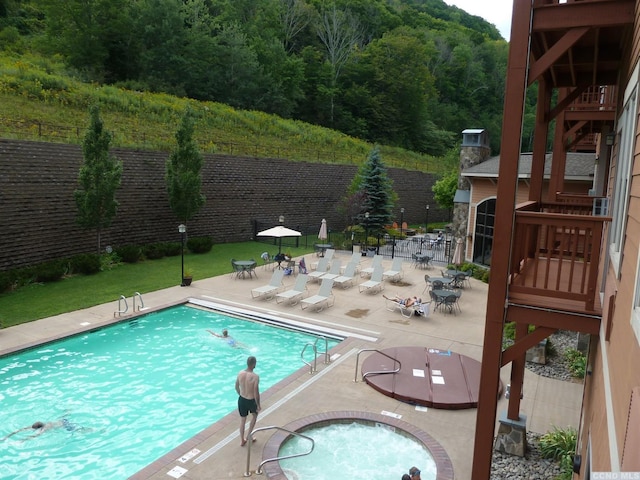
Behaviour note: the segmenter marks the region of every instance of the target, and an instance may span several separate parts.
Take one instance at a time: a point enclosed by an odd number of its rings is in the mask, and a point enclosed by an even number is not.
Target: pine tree
[[[379,149],[376,145],[370,153],[368,158],[362,167],[356,178],[360,178],[360,186],[358,190],[363,193],[364,199],[362,211],[360,216],[361,224],[368,229],[369,232],[379,232],[389,223],[392,216],[392,208],[395,196],[391,179],[387,176],[387,170],[382,161]],[[365,212],[369,213],[368,220],[364,226]]]
[[[97,251],[100,255],[101,247],[101,234],[104,229],[109,227],[117,212],[118,203],[115,197],[116,190],[120,187],[122,172],[122,163],[109,153],[111,134],[105,130],[100,115],[97,105],[90,108],[90,125],[85,135],[83,143],[83,151],[84,163],[79,172],[79,188],[75,190],[74,196],[78,210],[77,222],[83,229],[96,229],[97,239]]]
[[[167,161],[166,168],[166,180],[170,207],[179,220],[185,224],[198,212],[205,202],[205,197],[201,192],[201,170],[203,162],[203,158],[193,137],[194,129],[193,113],[187,108],[182,118],[181,124],[175,135],[177,145]]]

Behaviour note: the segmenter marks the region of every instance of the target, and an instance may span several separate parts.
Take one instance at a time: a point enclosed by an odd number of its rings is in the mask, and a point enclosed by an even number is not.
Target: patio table
[[[240,277],[244,278],[246,273],[248,273],[250,279],[255,274],[257,278],[257,274],[254,268],[257,266],[257,262],[254,260],[237,260],[232,262],[237,268],[237,273],[236,277]]]

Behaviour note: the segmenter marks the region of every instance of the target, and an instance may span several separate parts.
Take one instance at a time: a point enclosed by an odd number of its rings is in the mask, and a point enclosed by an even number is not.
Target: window
[[[492,248],[495,217],[496,199],[492,198],[478,204],[476,208],[476,217],[475,236],[473,250],[473,261],[476,263],[489,266],[491,262]]]

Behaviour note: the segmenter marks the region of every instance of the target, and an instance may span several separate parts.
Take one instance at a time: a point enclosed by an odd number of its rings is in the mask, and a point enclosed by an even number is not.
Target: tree
[[[121,183],[122,169],[122,163],[109,153],[111,138],[110,133],[104,130],[98,106],[93,106],[90,110],[91,122],[83,142],[83,151],[84,163],[79,172],[79,188],[75,190],[74,195],[78,211],[77,222],[84,229],[96,228],[97,238],[97,253],[101,252],[101,233],[103,229],[109,227],[117,212],[118,203],[115,198],[115,194]]]
[[[389,223],[395,195],[393,191],[392,180],[388,177],[386,168],[382,162],[379,149],[376,145],[370,153],[366,162],[362,165],[361,170],[355,178],[360,178],[360,183],[358,191],[363,193],[364,198],[360,219],[361,224],[364,224],[365,213],[368,212],[369,216],[366,227],[370,232],[381,231],[385,225]]]
[[[434,198],[440,207],[444,209],[451,210],[454,205],[454,199],[458,184],[458,171],[456,167],[448,173],[444,175],[432,186],[432,190],[434,193]]]
[[[167,161],[166,168],[166,180],[170,207],[179,220],[185,223],[193,217],[205,203],[205,198],[201,191],[201,171],[203,160],[193,136],[194,130],[194,123],[192,111],[188,107],[184,113],[179,127],[175,135],[177,145]]]

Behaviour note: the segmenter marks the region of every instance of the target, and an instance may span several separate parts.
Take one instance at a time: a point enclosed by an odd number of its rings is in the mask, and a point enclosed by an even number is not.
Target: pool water
[[[27,438],[33,431],[21,432],[0,442],[0,479],[123,479],[131,475],[237,408],[237,395],[234,387],[236,374],[246,367],[246,356],[256,355],[261,392],[302,367],[300,353],[307,342],[315,342],[318,337],[186,306],[180,306],[9,356],[0,358],[0,402],[3,420],[0,426],[0,437],[38,421],[48,422],[64,418],[79,429],[53,428],[34,438]],[[225,339],[212,336],[207,329],[220,333],[224,327],[239,344],[233,346]],[[318,350],[324,350],[324,341],[318,343]],[[337,340],[330,340],[329,348],[337,344]]]
[[[435,461],[424,445],[408,436],[396,432],[394,428],[384,424],[370,424],[359,422],[339,423],[308,428],[300,433],[313,439],[315,443],[313,452],[309,455],[280,461],[281,468],[289,480],[326,480],[360,478],[371,480],[380,480],[399,479],[414,465],[421,470],[421,480],[435,480],[437,474]],[[283,444],[279,451],[280,456],[306,452],[310,447],[309,440],[298,437],[292,437]]]

